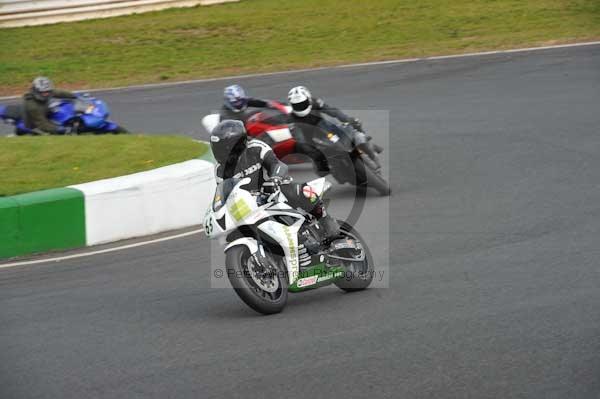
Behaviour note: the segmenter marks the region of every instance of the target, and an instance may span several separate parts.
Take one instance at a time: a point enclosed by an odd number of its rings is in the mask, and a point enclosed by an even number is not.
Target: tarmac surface
[[[384,159],[394,192],[389,199],[370,194],[357,225],[370,247],[384,276],[376,288],[348,295],[334,287],[291,295],[285,312],[264,318],[245,306],[230,289],[210,288],[220,249],[200,234],[132,249],[54,263],[0,269],[0,398],[234,398],[263,397],[314,398],[600,398],[600,46],[586,47],[329,70],[239,79],[252,96],[283,99],[291,85],[304,84],[327,101],[363,118],[365,126],[386,149]],[[114,110],[115,119],[134,131],[182,133],[206,140],[200,121],[203,115],[219,106],[223,86],[230,82],[217,81],[179,86],[98,93]],[[336,185],[330,196],[332,214],[345,215],[353,204],[351,188]],[[300,167],[293,173],[309,179],[310,171]]]

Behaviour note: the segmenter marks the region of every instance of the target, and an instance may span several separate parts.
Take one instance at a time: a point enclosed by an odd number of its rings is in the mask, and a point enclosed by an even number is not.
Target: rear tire
[[[346,235],[351,236],[356,239],[362,244],[366,256],[362,267],[352,271],[348,270],[343,278],[334,281],[334,284],[344,291],[351,292],[363,290],[367,288],[372,282],[375,272],[373,261],[370,251],[364,240],[356,230],[350,225],[339,220],[341,234],[347,233]]]
[[[243,245],[238,245],[228,250],[226,254],[226,266],[228,278],[237,295],[251,308],[260,313],[268,315],[278,313],[282,311],[287,303],[288,291],[288,283],[286,274],[279,270],[275,277],[278,281],[278,287],[276,292],[270,293],[260,288],[251,277],[248,267],[248,262],[250,258],[250,253],[248,248]]]

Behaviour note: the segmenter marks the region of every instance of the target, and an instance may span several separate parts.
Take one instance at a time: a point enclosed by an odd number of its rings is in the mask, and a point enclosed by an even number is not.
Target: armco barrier
[[[0,198],[0,259],[33,253],[74,248],[109,242],[201,224],[215,190],[214,164],[203,160],[193,160],[135,174],[62,188]]]
[[[189,7],[239,1],[240,0],[0,0],[0,27],[12,27],[47,24],[97,18],[102,18],[135,13],[139,13],[177,7]]]

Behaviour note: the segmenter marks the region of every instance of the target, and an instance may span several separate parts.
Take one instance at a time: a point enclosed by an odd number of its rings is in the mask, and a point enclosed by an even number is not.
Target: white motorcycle
[[[237,295],[251,308],[263,314],[269,314],[281,312],[287,303],[288,291],[297,292],[333,284],[346,291],[363,290],[369,286],[375,273],[371,256],[363,240],[353,227],[340,221],[340,235],[333,240],[324,241],[321,237],[321,229],[316,218],[304,211],[290,207],[278,183],[266,182],[264,191],[250,192],[243,187],[250,182],[249,178],[227,179],[218,185],[212,205],[206,215],[204,229],[209,238],[220,238],[225,246],[227,276]],[[323,178],[306,183],[321,197],[332,185]]]

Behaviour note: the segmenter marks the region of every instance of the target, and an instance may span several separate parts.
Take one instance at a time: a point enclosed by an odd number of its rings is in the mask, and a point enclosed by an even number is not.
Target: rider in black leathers
[[[259,191],[267,180],[278,182],[283,193],[292,207],[303,209],[317,218],[324,229],[324,238],[332,239],[339,233],[339,226],[336,220],[327,214],[322,200],[306,185],[292,182],[286,165],[278,159],[268,145],[258,140],[248,140],[245,128],[242,122],[234,120],[226,120],[221,122],[212,130],[210,139],[212,152],[217,162],[216,171],[217,182],[232,178],[251,178],[251,182],[243,187],[250,191]]]
[[[380,165],[376,152],[381,152],[382,148],[374,146],[369,140],[369,138],[362,130],[362,125],[359,119],[348,116],[340,110],[327,104],[321,98],[313,98],[309,90],[303,86],[298,86],[291,89],[288,94],[288,101],[292,109],[291,118],[291,122],[296,124],[300,128],[300,132],[295,133],[296,140],[298,141],[297,148],[298,152],[303,152],[310,156],[315,162],[319,170],[325,174],[328,170],[327,161],[325,157],[309,140],[314,136],[318,136],[322,134],[321,128],[319,126],[323,120],[323,114],[333,117],[349,127],[344,130],[348,135],[354,146],[365,152],[379,169]]]

